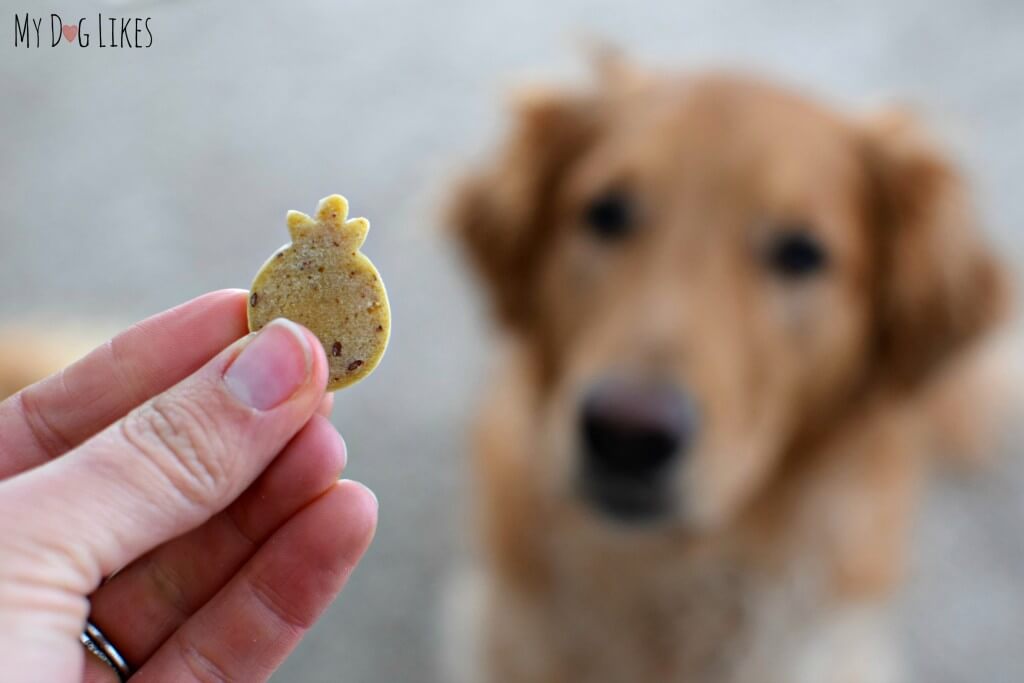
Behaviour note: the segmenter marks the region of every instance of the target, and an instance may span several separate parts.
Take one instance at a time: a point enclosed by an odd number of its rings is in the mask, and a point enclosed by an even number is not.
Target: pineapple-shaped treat
[[[384,353],[390,335],[390,309],[383,282],[371,261],[359,251],[370,225],[365,218],[348,219],[348,201],[340,195],[332,195],[320,201],[314,218],[292,210],[286,217],[292,241],[273,254],[257,273],[250,290],[248,320],[250,331],[257,331],[276,317],[283,317],[305,326],[319,338],[329,361],[328,392],[343,388],[365,377],[376,367]]]

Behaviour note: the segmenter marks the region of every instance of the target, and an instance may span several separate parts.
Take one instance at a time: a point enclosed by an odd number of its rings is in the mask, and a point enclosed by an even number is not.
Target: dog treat
[[[348,201],[340,195],[330,195],[319,202],[315,218],[294,210],[288,213],[287,222],[292,241],[273,254],[258,272],[251,286],[248,308],[248,324],[251,331],[259,330],[275,318],[283,317],[305,326],[318,337],[325,350],[329,364],[328,392],[337,390],[363,379],[376,367],[384,353],[390,335],[390,309],[383,282],[371,261],[359,251],[369,228],[369,222],[364,218],[347,219]]]

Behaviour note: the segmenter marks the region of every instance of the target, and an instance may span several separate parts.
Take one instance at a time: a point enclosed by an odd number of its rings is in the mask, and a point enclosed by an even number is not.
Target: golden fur
[[[0,324],[0,401],[12,395],[21,389],[62,369],[80,358],[106,339],[106,327],[102,326],[69,323],[55,324],[33,318],[28,322]]]
[[[458,186],[450,215],[465,254],[485,285],[508,346],[475,431],[473,467],[482,558],[472,583],[478,590],[462,635],[474,643],[457,656],[465,678],[484,683],[592,683],[618,681],[841,682],[895,680],[899,671],[884,631],[884,604],[900,578],[932,415],[928,408],[940,375],[998,321],[1007,301],[1003,272],[978,233],[964,183],[954,167],[903,113],[858,121],[775,85],[731,74],[652,74],[606,64],[604,77],[594,88],[534,90],[518,101],[513,129],[497,154]],[[573,492],[575,414],[582,388],[608,370],[663,377],[689,387],[703,402],[702,438],[671,484],[684,504],[664,524],[636,528],[609,523],[587,509]],[[780,283],[752,256],[777,223],[796,218],[812,228],[830,252],[827,273],[807,283]],[[643,212],[638,229],[618,245],[599,244],[579,226],[584,205],[608,187],[628,187]],[[947,381],[946,408],[965,420],[955,381]]]

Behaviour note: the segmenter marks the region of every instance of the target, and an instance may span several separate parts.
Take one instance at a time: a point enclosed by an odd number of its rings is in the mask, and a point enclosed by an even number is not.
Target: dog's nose
[[[588,392],[583,401],[580,426],[587,474],[592,477],[638,483],[650,483],[666,471],[674,461],[685,455],[695,435],[697,424],[696,408],[688,395],[670,383],[609,379],[599,383]]]

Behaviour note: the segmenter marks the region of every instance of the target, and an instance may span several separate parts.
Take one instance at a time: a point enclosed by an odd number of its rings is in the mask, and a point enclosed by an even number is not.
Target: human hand
[[[0,403],[0,681],[117,681],[114,672],[78,642],[87,618],[98,626],[137,671],[132,680],[264,680],[270,676],[337,594],[373,537],[377,513],[376,497],[359,483],[336,480],[345,463],[344,443],[327,419],[331,399],[324,397],[326,358],[314,335],[296,325],[281,320],[246,338],[245,291],[212,292],[140,323],[70,367]]]

